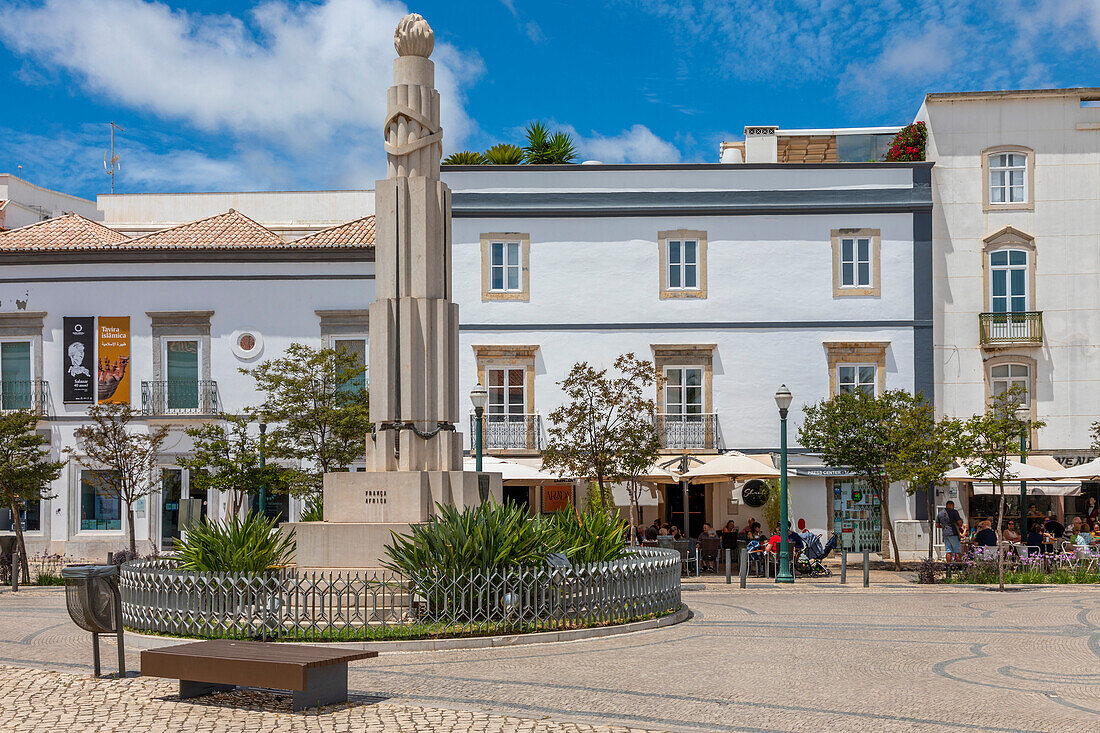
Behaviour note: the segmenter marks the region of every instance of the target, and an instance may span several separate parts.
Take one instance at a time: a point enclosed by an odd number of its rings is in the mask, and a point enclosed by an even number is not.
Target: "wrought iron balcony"
[[[1042,312],[1003,312],[1001,313],[980,313],[979,318],[980,344],[986,345],[1043,343]]]
[[[220,412],[220,404],[216,380],[199,380],[197,381],[145,381],[141,382],[142,402],[142,414],[147,415],[212,415]]]
[[[39,415],[46,415],[49,401],[49,393],[48,382],[44,380],[2,380],[0,384],[0,411],[29,410]]]
[[[536,414],[484,414],[484,424],[483,445],[485,450],[528,450],[535,451],[543,448],[541,415]],[[470,424],[471,436],[475,435],[476,425],[476,418],[471,414]]]
[[[715,450],[720,447],[717,413],[689,414],[674,414],[664,413],[653,416],[661,447],[666,449]]]

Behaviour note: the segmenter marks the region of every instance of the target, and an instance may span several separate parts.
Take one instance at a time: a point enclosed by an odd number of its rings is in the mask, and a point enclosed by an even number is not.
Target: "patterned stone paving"
[[[665,629],[571,643],[461,651],[389,654],[351,665],[350,687],[359,698],[348,708],[309,717],[262,707],[285,702],[258,703],[245,692],[243,700],[172,701],[171,684],[146,679],[105,682],[89,680],[89,639],[67,621],[62,593],[45,589],[0,594],[0,664],[70,672],[72,695],[110,698],[133,721],[144,715],[193,720],[189,729],[248,730],[591,730],[582,724],[679,731],[905,730],[910,731],[1059,731],[1095,729],[1100,722],[1100,589],[1093,587],[1030,588],[1001,594],[982,589],[915,586],[889,573],[875,573],[871,589],[836,585],[836,578],[782,588],[757,580],[745,591],[710,579],[689,581],[684,597],[695,613],[693,620]],[[76,707],[62,694],[37,696],[45,727],[108,731],[57,714],[75,715]],[[0,675],[0,720],[20,719],[9,707],[13,685],[32,673],[5,668]],[[138,686],[168,684],[158,695]]]

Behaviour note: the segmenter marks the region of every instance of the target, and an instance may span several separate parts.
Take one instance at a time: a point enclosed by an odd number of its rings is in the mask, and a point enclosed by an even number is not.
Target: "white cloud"
[[[379,163],[382,155],[381,128],[385,110],[385,91],[392,81],[393,29],[407,8],[394,0],[325,0],[319,3],[271,1],[258,4],[244,17],[187,12],[145,0],[48,0],[40,5],[15,4],[0,9],[0,39],[17,52],[74,75],[91,90],[124,107],[183,122],[203,131],[225,133],[244,149],[273,147],[314,165],[335,166],[337,177],[357,176],[342,163],[350,148],[370,147],[365,159]],[[477,127],[464,110],[464,90],[481,71],[480,58],[438,41],[435,48],[436,82],[442,97],[442,122],[449,145],[457,145]]]
[[[592,159],[607,163],[672,163],[679,162],[681,158],[680,150],[673,144],[659,137],[644,125],[636,124],[619,134],[610,137],[597,134],[583,136],[568,128],[574,137],[583,159]]]

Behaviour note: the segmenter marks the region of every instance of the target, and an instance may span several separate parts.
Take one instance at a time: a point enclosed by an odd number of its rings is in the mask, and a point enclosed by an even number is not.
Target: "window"
[[[993,204],[1016,203],[1027,203],[1027,154],[1018,152],[994,153],[989,156],[988,164],[989,176],[989,203]]]
[[[349,390],[362,391],[366,389],[367,341],[363,339],[341,339],[333,339],[333,344],[335,349],[353,357],[359,369],[354,379],[345,384],[343,388]]]
[[[199,380],[200,344],[198,340],[189,339],[187,340],[165,340],[165,357],[167,389],[167,406],[169,410],[193,410],[199,408]]]
[[[526,413],[526,369],[522,367],[491,368],[487,369],[488,379],[488,401],[487,412],[491,420],[497,422],[515,420],[521,420]]]
[[[707,232],[682,229],[658,232],[658,245],[660,268],[659,275],[660,299],[692,298],[697,299],[707,298]]]
[[[521,292],[521,247],[519,241],[514,242],[491,242],[490,247],[491,258],[490,267],[490,290],[494,292]]]
[[[699,264],[699,240],[681,240],[671,239],[667,241],[668,285],[668,290],[697,290],[699,286],[699,278],[698,274]]]
[[[114,472],[105,470],[83,470],[80,475],[81,479],[80,506],[80,530],[121,530],[121,501],[104,488],[106,483],[112,479]]]
[[[530,296],[529,268],[530,250],[530,238],[528,234],[512,232],[481,233],[482,263],[482,301],[507,300],[528,301]]]
[[[7,410],[30,409],[33,402],[31,348],[31,341],[2,341],[0,345],[0,409]]]
[[[699,415],[703,414],[703,367],[666,367],[664,371],[665,381],[664,407],[666,416],[676,416]]]
[[[837,366],[837,393],[850,394],[859,391],[872,396],[876,394],[877,388],[877,365],[863,364],[859,365],[849,364],[842,364]]]
[[[871,287],[872,283],[871,272],[871,239],[867,237],[847,237],[841,239],[841,287]]]
[[[881,293],[880,280],[881,231],[877,229],[863,228],[831,229],[831,237],[833,268],[833,297],[864,296],[878,297]]]
[[[1022,400],[1023,406],[1030,406],[1030,370],[1028,365],[1016,363],[994,365],[990,368],[991,394],[996,395],[1006,392],[1013,386],[1017,385],[1023,389]]]
[[[27,499],[22,514],[23,530],[29,532],[34,532],[41,531],[41,500],[37,499]]]
[[[991,298],[990,308],[992,313],[1023,312],[1028,310],[1027,284],[1028,276],[1028,253],[1024,250],[1005,249],[989,252],[991,280],[990,294]]]

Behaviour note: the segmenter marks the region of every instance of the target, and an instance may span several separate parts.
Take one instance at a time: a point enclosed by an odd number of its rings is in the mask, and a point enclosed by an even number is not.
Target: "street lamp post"
[[[470,398],[474,408],[475,418],[475,433],[474,440],[475,462],[475,470],[481,473],[483,466],[483,429],[484,411],[487,404],[488,394],[484,386],[479,382],[470,393]]]
[[[262,471],[266,465],[265,446],[266,422],[262,421],[259,424],[259,465]],[[261,483],[259,494],[258,509],[261,517],[266,517],[266,486]]]
[[[780,548],[779,567],[776,577],[776,583],[794,583],[794,578],[791,570],[790,557],[790,546],[789,535],[787,465],[787,422],[788,410],[793,398],[792,394],[785,385],[781,385],[774,397],[779,410],[781,426],[780,443],[780,529]]]
[[[1014,413],[1021,424],[1020,439],[1020,462],[1026,465],[1027,457],[1027,436],[1030,411],[1025,405],[1019,405]],[[1021,478],[1020,483],[1020,494],[1019,505],[1021,521],[1020,528],[1021,541],[1026,544],[1028,529],[1026,523],[1027,519],[1026,504],[1026,481]]]

